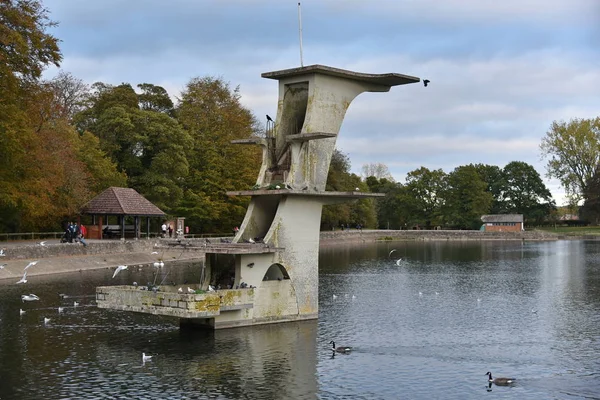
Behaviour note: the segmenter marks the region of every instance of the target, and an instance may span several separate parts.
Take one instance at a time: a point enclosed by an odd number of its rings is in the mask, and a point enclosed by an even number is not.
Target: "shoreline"
[[[6,264],[0,272],[0,285],[13,283],[23,276],[23,269],[29,261],[40,260],[37,265],[28,269],[28,277],[90,270],[114,268],[119,265],[129,265],[139,267],[151,265],[160,260],[166,263],[178,261],[204,261],[205,251],[201,246],[205,243],[203,239],[182,239],[187,243],[198,244],[194,247],[173,246],[177,239],[123,240],[106,240],[88,241],[87,248],[77,243],[48,244],[43,246],[36,242],[3,243],[0,247],[6,249],[6,256],[0,258],[0,264]],[[566,237],[544,231],[505,232],[457,231],[424,231],[363,230],[349,229],[351,230],[326,231],[320,233],[320,247],[347,243],[389,241],[485,241],[492,240],[545,241],[569,239],[592,239],[584,237]]]

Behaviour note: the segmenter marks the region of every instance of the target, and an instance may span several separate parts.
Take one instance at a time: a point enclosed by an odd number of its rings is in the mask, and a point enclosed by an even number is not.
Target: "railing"
[[[61,238],[65,231],[59,232],[30,232],[26,233],[22,232],[18,233],[0,233],[0,242],[16,241],[21,240],[26,240],[47,239],[52,238],[56,239]],[[222,237],[227,237],[232,236],[232,234],[216,233],[204,233],[200,234],[186,234],[182,236],[185,238],[199,238]],[[162,233],[152,233],[148,234],[144,232],[140,232],[140,238],[162,238]],[[175,232],[172,238],[176,238]],[[120,232],[118,236],[120,237]]]
[[[19,233],[0,233],[0,241],[21,240],[33,240],[38,239],[59,238],[63,236],[64,231],[59,232],[41,232]]]

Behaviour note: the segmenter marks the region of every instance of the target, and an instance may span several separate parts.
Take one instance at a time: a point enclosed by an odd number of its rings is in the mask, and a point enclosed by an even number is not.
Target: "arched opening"
[[[279,280],[290,279],[289,275],[286,270],[281,264],[277,263],[271,265],[265,274],[263,278],[263,281],[275,280]]]

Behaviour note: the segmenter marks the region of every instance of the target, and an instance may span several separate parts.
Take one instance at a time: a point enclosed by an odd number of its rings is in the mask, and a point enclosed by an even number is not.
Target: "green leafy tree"
[[[232,90],[227,82],[211,77],[193,78],[183,90],[176,109],[177,118],[191,138],[193,143],[189,146],[189,175],[181,182],[184,189],[183,198],[176,210],[177,214],[186,217],[186,222],[196,232],[230,232],[232,227],[240,224],[246,211],[249,199],[242,197],[227,197],[226,191],[245,189],[254,186],[260,165],[260,148],[230,144],[232,140],[251,137],[259,134],[259,125],[252,112],[240,104],[239,87]]]
[[[539,174],[531,165],[524,162],[514,161],[504,167],[503,172],[505,185],[503,191],[505,200],[504,204],[506,212],[513,213],[523,214],[526,221],[540,223],[549,215],[551,210],[556,208],[550,192],[543,182]]]
[[[410,172],[407,175],[405,186],[408,191],[409,196],[404,196],[406,202],[405,207],[410,211],[410,215],[408,219],[409,224],[429,227],[441,224],[441,208],[444,203],[444,199],[443,195],[446,187],[446,174],[440,169],[432,171],[424,167],[418,169]]]
[[[492,214],[497,214],[506,213],[505,197],[505,193],[504,191],[507,184],[505,180],[505,176],[503,170],[499,167],[495,165],[481,164],[475,164],[474,166],[478,172],[481,178],[487,185],[486,190],[493,195],[493,200],[490,212]]]
[[[443,216],[448,226],[463,229],[478,229],[481,225],[481,216],[489,213],[492,204],[493,198],[492,194],[487,190],[487,183],[481,178],[477,169],[474,165],[456,167],[447,177],[447,188],[444,195],[444,205],[442,209]]]
[[[142,93],[138,95],[140,106],[142,110],[147,110],[165,113],[170,116],[174,116],[174,105],[167,91],[162,87],[147,83],[136,85],[141,89]]]
[[[596,168],[600,163],[600,117],[593,119],[573,119],[568,122],[560,121],[554,121],[542,141],[540,148],[543,157],[548,159],[547,168],[548,177],[556,177],[574,202],[581,199],[585,199],[585,191],[588,183],[594,175]]]

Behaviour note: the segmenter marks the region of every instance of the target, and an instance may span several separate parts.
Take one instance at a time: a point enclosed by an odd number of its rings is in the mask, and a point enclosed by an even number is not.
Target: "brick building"
[[[519,232],[524,230],[523,218],[523,214],[499,214],[495,215],[485,215],[480,218],[483,222],[482,230],[489,232]]]

